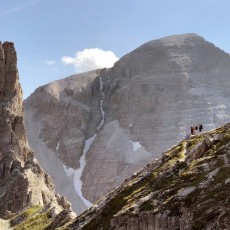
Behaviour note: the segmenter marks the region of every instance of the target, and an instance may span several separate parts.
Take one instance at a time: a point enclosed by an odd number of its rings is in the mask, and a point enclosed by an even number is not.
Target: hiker
[[[201,123],[199,126],[199,132],[201,132],[203,128],[203,125]]]
[[[194,135],[194,126],[190,126],[191,130],[191,134]]]
[[[195,125],[195,130],[198,130],[198,125]]]

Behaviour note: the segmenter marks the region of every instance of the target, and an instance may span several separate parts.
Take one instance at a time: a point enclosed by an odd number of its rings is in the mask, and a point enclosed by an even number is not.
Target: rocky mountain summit
[[[27,142],[24,128],[23,119],[22,90],[18,80],[17,59],[15,48],[13,43],[10,42],[0,43],[0,127],[0,218],[9,218],[24,210],[29,207],[36,206],[48,210],[52,209],[54,217],[56,215],[65,209],[69,216],[70,213],[70,206],[64,197],[62,197],[55,193],[54,186],[50,177],[41,168]],[[16,223],[20,222],[19,218]]]
[[[169,230],[228,229],[230,225],[230,201],[229,197],[230,187],[230,123],[215,130],[194,136],[189,139],[181,142],[164,153],[161,159],[153,161],[145,166],[144,168],[125,180],[119,187],[108,194],[88,210],[66,225],[61,229],[95,230],[99,229],[140,230]]]
[[[68,77],[38,88],[25,102],[25,116],[26,130],[31,148],[36,151],[38,160],[53,179],[58,192],[68,198],[72,204],[75,211],[79,213],[95,202],[125,179],[154,159],[159,158],[164,151],[185,138],[190,131],[190,125],[202,123],[206,131],[210,130],[224,124],[230,120],[230,80],[230,56],[226,53],[196,34],[186,34],[166,37],[146,43],[123,57],[110,69],[97,70]]]

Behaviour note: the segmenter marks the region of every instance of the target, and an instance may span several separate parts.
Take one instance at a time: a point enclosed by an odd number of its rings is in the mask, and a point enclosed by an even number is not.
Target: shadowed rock
[[[26,139],[23,121],[22,91],[18,80],[17,59],[13,42],[5,42],[4,44],[0,43],[0,217],[4,217],[10,213],[16,213],[31,205],[46,205],[51,202],[60,210],[63,208],[57,204],[60,203],[68,209],[70,208],[68,202],[63,202],[61,197],[55,194],[54,187],[50,177],[42,170],[29,147]]]

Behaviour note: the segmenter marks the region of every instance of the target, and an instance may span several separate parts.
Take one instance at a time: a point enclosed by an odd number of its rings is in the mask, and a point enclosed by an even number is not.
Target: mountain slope
[[[59,193],[68,195],[68,199],[75,200],[74,209],[79,212],[85,209],[88,204],[96,201],[130,175],[144,166],[153,159],[159,158],[164,151],[187,136],[191,125],[202,122],[206,131],[224,124],[229,121],[230,102],[230,56],[196,34],[185,34],[167,37],[146,43],[123,57],[110,69],[97,70],[69,77],[38,88],[25,102],[25,111],[26,127],[31,147],[37,152],[39,161],[55,181]]]
[[[125,180],[119,187],[109,193],[89,209],[74,219],[65,210],[55,217],[52,209],[35,206],[26,210],[11,218],[9,222],[0,220],[0,226],[12,226],[15,230],[26,229],[37,229],[41,230],[56,229],[90,230],[105,229],[138,230],[142,229],[149,230],[155,229],[163,230],[170,229],[174,230],[179,229],[185,230],[206,229],[227,229],[230,223],[229,212],[229,191],[230,179],[229,175],[230,167],[230,123],[215,130],[198,135],[193,136],[168,150],[164,153],[161,159],[151,162],[144,168]]]
[[[191,138],[180,143],[164,153],[162,158],[149,163],[146,167],[135,174],[122,183],[122,185],[104,197],[90,209],[79,216],[70,224],[66,225],[63,229],[117,229],[121,230],[158,229],[164,230],[169,229],[228,229],[230,222],[229,214],[230,170],[230,123],[213,131],[191,137]]]

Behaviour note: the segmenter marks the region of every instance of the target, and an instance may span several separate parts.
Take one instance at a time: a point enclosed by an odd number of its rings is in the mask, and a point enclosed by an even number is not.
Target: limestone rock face
[[[16,213],[33,204],[41,205],[45,205],[52,202],[58,206],[59,202],[61,205],[62,198],[55,194],[53,184],[50,177],[42,170],[27,143],[23,121],[22,91],[18,80],[17,59],[14,44],[10,42],[2,43],[0,43],[0,217],[4,217],[6,214],[11,212]],[[64,201],[63,206],[69,209],[69,203]]]
[[[98,105],[99,89],[96,84],[92,83],[98,75],[98,71],[93,71],[86,74],[81,74],[78,76],[74,76],[55,82],[51,85],[39,88],[34,92],[32,100],[26,100],[25,105],[27,113],[25,113],[26,119],[27,135],[31,147],[37,150],[37,157],[42,166],[55,182],[55,187],[57,192],[65,196],[71,203],[74,210],[79,213],[86,209],[86,206],[75,189],[74,181],[75,177],[71,170],[79,168],[79,160],[82,154],[85,139],[93,133],[98,122],[100,122],[100,113]],[[95,115],[88,115],[92,112]]]
[[[60,193],[70,197],[75,193],[81,200],[82,210],[89,204],[87,200],[94,202],[123,181],[127,177],[144,166],[152,159],[159,158],[164,151],[185,138],[190,133],[190,125],[202,123],[205,131],[212,129],[226,123],[230,120],[230,80],[230,55],[195,34],[183,34],[164,38],[146,43],[120,59],[112,68],[93,71],[69,77],[38,88],[25,102],[25,109],[26,129],[32,149],[37,152],[39,161],[55,181]],[[59,182],[61,177],[64,185]],[[77,207],[72,205],[81,212]]]

